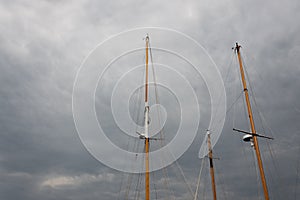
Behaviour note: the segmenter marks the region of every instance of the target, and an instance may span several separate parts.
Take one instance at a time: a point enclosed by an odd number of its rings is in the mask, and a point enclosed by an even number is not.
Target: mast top
[[[147,41],[149,41],[149,37],[148,33],[147,33],[145,38],[143,38]]]
[[[241,47],[242,46],[237,43],[239,42],[236,42],[236,46],[231,49],[233,49],[238,53]]]
[[[206,134],[207,132],[207,135],[210,135],[211,134],[209,130],[207,130]]]

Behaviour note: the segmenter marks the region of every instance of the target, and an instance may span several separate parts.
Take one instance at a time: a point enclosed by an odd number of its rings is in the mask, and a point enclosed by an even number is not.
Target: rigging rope
[[[233,110],[233,122],[232,120],[233,126],[232,126],[234,129],[235,125],[235,119],[236,113],[235,115],[236,109],[236,103],[241,96],[242,96],[243,92],[242,90],[239,95],[236,99],[232,105],[233,107],[234,105]],[[238,85],[240,84],[235,83],[234,96],[235,98],[237,93],[238,89]],[[239,77],[238,73],[238,69],[239,68],[235,67],[235,74],[236,72],[235,77],[238,77]],[[236,59],[235,62],[234,66],[238,65],[237,64]],[[235,81],[233,82],[237,82],[237,79],[235,78]]]
[[[156,186],[155,181],[153,181],[153,183],[155,194],[155,199],[157,200],[158,198],[158,196]],[[153,172],[151,173],[152,177],[152,180],[156,180],[155,179],[155,172]]]
[[[135,189],[134,199],[139,199],[140,195],[141,178],[142,174],[143,173],[140,173],[138,174],[137,183]]]
[[[257,165],[254,153],[255,153],[253,149],[251,147],[252,156],[252,160],[254,161],[250,161],[249,156],[247,156],[246,150],[246,146],[243,144],[244,142],[241,134],[239,142],[241,146],[241,150],[242,149],[245,161],[248,165],[250,163],[254,164],[251,166],[254,168],[256,176],[257,188],[257,192],[258,198],[260,198],[259,193],[259,185],[260,185],[258,172],[257,167]],[[239,96],[236,101],[242,96],[243,98],[242,104],[244,116],[244,121],[246,121],[248,126],[249,130],[251,130],[250,124],[248,118],[249,120],[247,113],[247,108],[244,95],[242,95],[244,92],[244,90],[241,90],[241,92]],[[237,108],[234,108],[233,126],[234,128],[235,126],[235,109]],[[242,81],[240,76],[238,76],[239,78],[239,82],[241,83]],[[235,68],[237,69],[237,73],[239,73],[239,68]],[[246,69],[244,66],[244,71],[246,71]],[[237,84],[237,88],[240,84]],[[243,64],[245,67],[244,61]],[[237,105],[233,106],[236,107],[236,106]],[[247,72],[246,73],[247,75]]]
[[[298,159],[296,171],[296,178],[295,193],[295,200],[297,200],[297,193],[298,189],[297,191],[298,185],[299,173],[300,163],[300,159]],[[300,147],[299,149],[299,151],[298,156],[300,152]]]
[[[227,70],[225,80],[224,82],[227,82],[228,78],[230,73],[229,74],[230,70],[230,66],[232,66],[232,63],[234,59],[233,60],[234,55],[235,54],[233,54],[230,60],[230,62],[227,68]],[[222,97],[220,94],[217,105],[216,108],[217,106],[216,114],[217,114],[219,110],[219,106],[221,102],[222,98]],[[214,122],[215,118],[213,118],[213,122],[212,120],[211,125],[212,127],[207,128],[210,130],[211,130],[215,121]],[[219,123],[221,120],[221,119],[217,122],[215,123]],[[227,98],[225,97],[227,96],[223,97],[223,98]],[[227,115],[227,112],[226,113]]]
[[[196,189],[194,197],[194,200],[197,200],[198,196],[198,192],[200,184],[200,180],[201,176],[204,163],[205,159],[206,158],[202,158],[201,166],[199,172],[197,183]]]
[[[251,93],[252,94],[251,97],[254,103],[254,107],[256,112],[258,113],[258,117],[260,121],[262,128],[263,133],[266,133],[265,126],[266,126],[269,131],[268,132],[270,133],[271,137],[274,137],[274,132],[268,123],[263,114],[260,107],[257,102],[255,97],[255,93],[253,88],[252,82],[248,73],[247,68],[245,65],[245,69],[246,75],[248,80]],[[266,144],[267,142],[268,151],[270,155],[272,164],[273,164],[276,176],[279,179],[276,181],[274,180],[273,175],[272,173],[269,173],[270,177],[275,181],[273,182],[277,182],[277,188],[279,189],[275,190],[278,194],[275,196],[279,196],[280,199],[285,198],[281,196],[282,194],[281,192],[277,192],[283,189],[280,187],[279,183],[283,182],[282,181],[281,173],[279,173],[277,159],[274,157],[276,157],[276,153],[275,152],[270,144],[270,143],[267,139]]]
[[[202,194],[202,199],[205,200],[206,196],[206,184],[203,184],[203,194],[202,192],[203,196]],[[208,172],[206,173],[204,173],[204,179],[205,181],[208,174]]]
[[[257,198],[260,199],[261,199],[260,190],[260,185],[259,172],[257,162],[255,158],[256,154],[255,156],[255,151],[253,148],[252,152],[253,154],[254,166],[256,174],[256,178],[257,184],[256,183],[257,187]]]
[[[124,183],[124,178],[125,174],[123,173],[122,172],[121,184],[120,185],[118,197],[118,200],[120,200],[122,191],[123,181]]]
[[[135,132],[137,132],[138,128],[138,123],[140,119],[140,115],[141,105],[140,103],[136,103],[140,101],[142,93],[141,92],[141,87],[139,87],[137,93],[137,98],[134,99],[134,104],[133,111],[135,122],[136,123]],[[132,140],[132,137],[128,136],[127,150],[130,151],[135,152],[139,152],[140,144],[141,143],[139,139],[134,138],[134,142],[133,145],[130,145],[130,141]],[[134,178],[134,174],[129,173],[128,176],[127,182],[125,190],[125,195],[124,199],[129,199],[130,197],[130,192],[132,184]],[[141,174],[138,174],[137,183],[136,187],[135,188],[135,192],[134,194],[135,198],[139,198],[140,193],[139,189],[140,185],[140,178]],[[121,184],[121,189],[124,181],[122,177]],[[130,164],[132,164],[132,166],[137,163],[135,163],[134,161]],[[142,84],[143,80],[142,77],[140,81]],[[130,150],[130,147],[132,147],[132,150]],[[143,72],[144,74],[146,73],[144,72]]]
[[[150,62],[151,62],[152,73],[154,85],[155,95],[155,104],[160,105],[159,97],[158,92],[156,77],[154,65],[152,51],[152,49],[149,41]],[[163,168],[163,174],[165,177],[165,179],[163,181],[165,186],[168,191],[170,190],[169,183],[169,179],[168,175],[167,170],[166,168]],[[159,132],[160,145],[161,149],[165,144],[164,137],[165,139],[164,131],[164,127],[162,127],[162,128]],[[161,127],[161,111],[160,107],[158,107],[157,112],[159,127]],[[162,164],[164,162],[163,155],[161,156],[161,160]],[[170,191],[174,194],[174,191],[172,190]],[[176,195],[172,195],[174,196]]]
[[[272,190],[278,194],[273,196],[282,199],[286,197],[282,196],[283,192],[279,192],[284,188],[279,185],[283,182],[283,179],[280,172],[279,171],[278,165],[279,165],[276,153],[277,151],[274,150],[269,140],[266,141],[269,155],[271,159],[272,165],[274,168],[275,172],[273,174],[270,170],[271,170],[269,167],[269,171],[270,171],[269,175],[274,182],[276,183],[276,187],[277,189]],[[247,67],[245,66],[246,75],[249,83],[249,85],[252,95],[251,97],[254,103],[255,110],[258,114],[258,117],[261,124],[261,126],[263,133],[267,133],[266,130],[272,136],[270,137],[274,137],[275,133],[269,124],[261,110],[261,109],[256,100],[255,95],[255,91],[251,80],[247,70]],[[256,73],[261,80],[263,80],[259,73],[253,68]],[[264,94],[270,92],[270,90],[264,90]],[[275,173],[277,180],[275,180],[273,176]],[[263,87],[260,89],[264,89]]]
[[[194,198],[194,194],[191,188],[190,184],[188,184],[186,177],[184,174],[184,173],[177,160],[175,160],[175,163],[179,170],[183,178],[183,180],[189,191],[191,196],[193,197],[191,198]]]
[[[217,174],[219,175],[217,177],[221,178],[220,179],[220,183],[222,190],[223,196],[225,200],[227,199],[227,196],[225,190],[225,186],[223,174],[219,172],[217,166],[215,166],[216,175]],[[218,157],[215,150],[214,151],[215,153],[214,154]]]
[[[155,94],[155,104],[160,105],[160,102],[158,93],[156,77],[153,59],[152,50],[152,49],[149,42],[150,61],[151,63],[153,78]],[[168,173],[166,168],[163,168],[163,174],[165,177],[165,179],[163,181],[165,186],[168,191],[170,191],[173,200],[175,198],[175,194],[173,189],[170,188],[169,178]],[[160,141],[160,147],[166,146],[165,145],[165,137],[164,128],[163,126],[160,132],[159,131]],[[180,170],[181,174],[183,175],[185,184],[186,184],[190,191],[191,191],[191,189],[187,182],[183,172],[176,160],[175,162]],[[157,111],[159,127],[161,127],[161,123],[160,125],[161,119],[161,109],[162,108],[158,107]],[[163,156],[165,155],[163,155],[162,154],[161,159],[162,164],[164,161]]]

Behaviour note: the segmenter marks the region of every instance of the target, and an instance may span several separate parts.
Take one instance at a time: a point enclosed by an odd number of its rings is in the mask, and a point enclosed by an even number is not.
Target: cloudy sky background
[[[1,127],[0,154],[0,199],[99,199],[117,199],[123,174],[103,165],[94,159],[84,148],[77,135],[72,116],[72,87],[80,63],[95,46],[112,35],[128,29],[146,26],[155,26],[175,29],[191,36],[204,46],[219,68],[224,78],[233,54],[231,48],[237,40],[242,44],[244,56],[259,106],[273,131],[274,141],[262,141],[261,145],[272,199],[295,199],[300,196],[295,183],[300,181],[297,172],[299,165],[300,104],[299,79],[300,74],[299,61],[300,47],[299,2],[295,0],[281,1],[175,1],[171,2],[153,1],[90,1],[86,0],[70,1],[2,1],[0,5],[0,63],[1,68],[0,79],[0,123]],[[222,136],[214,150],[222,160],[216,161],[217,172],[218,193],[221,199],[254,199],[258,198],[255,171],[251,149],[248,145],[240,142],[240,137],[231,131],[233,114],[229,112]],[[200,142],[194,144],[179,161],[188,180],[194,187],[201,161],[197,157]],[[225,84],[228,94],[228,106],[234,101],[233,86],[239,80],[230,75]],[[189,199],[187,188],[173,182],[173,188],[183,193],[176,199]],[[207,182],[206,197],[210,199],[208,176],[202,180]],[[174,175],[173,181],[179,181],[179,177]],[[273,158],[268,152],[272,148]],[[199,133],[206,131],[203,126]]]

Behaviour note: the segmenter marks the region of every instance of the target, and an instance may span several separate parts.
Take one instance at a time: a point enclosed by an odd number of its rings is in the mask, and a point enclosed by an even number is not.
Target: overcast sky
[[[72,115],[72,89],[77,70],[84,59],[95,46],[109,37],[122,31],[138,27],[151,26],[175,29],[192,37],[206,49],[218,67],[224,80],[227,94],[228,108],[235,99],[235,83],[240,84],[236,71],[236,60],[231,49],[237,40],[242,46],[242,51],[253,88],[258,106],[264,116],[266,127],[271,127],[273,134],[267,129],[265,134],[275,137],[275,141],[260,141],[271,199],[300,199],[300,180],[299,176],[300,164],[299,150],[300,118],[300,69],[299,65],[300,45],[300,2],[296,0],[236,1],[225,0],[173,1],[142,1],[52,0],[29,1],[9,0],[0,0],[0,127],[0,199],[6,200],[65,199],[111,200],[117,198],[122,186],[123,173],[110,169],[93,158],[84,147],[77,134]],[[241,142],[238,134],[231,131],[234,120],[237,128],[247,129],[241,120],[230,111],[227,116],[223,132],[213,151],[222,159],[215,161],[217,169],[217,186],[219,199],[257,199],[263,195],[258,183],[253,154],[249,145]],[[195,141],[189,150],[180,158],[179,162],[188,181],[194,191],[201,161],[197,156],[201,141]],[[171,170],[170,175],[171,188],[178,192],[175,199],[192,199],[180,176]],[[200,198],[204,196],[211,200],[209,172],[205,164],[204,176],[201,182]],[[206,119],[199,128],[199,134],[205,133]],[[257,116],[258,130],[263,131],[260,121]],[[227,77],[228,69],[234,72]],[[136,39],[142,41],[142,37]]]

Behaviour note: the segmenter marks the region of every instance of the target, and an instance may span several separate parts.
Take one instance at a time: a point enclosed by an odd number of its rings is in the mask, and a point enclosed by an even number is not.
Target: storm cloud
[[[272,199],[296,199],[300,197],[299,163],[300,105],[300,78],[300,38],[299,34],[300,2],[295,0],[281,1],[232,1],[228,0],[222,1],[134,1],[59,0],[25,1],[13,0],[9,1],[1,0],[0,5],[0,121],[0,199],[10,200],[17,199],[31,200],[40,199],[94,199],[109,200],[118,198],[118,193],[123,190],[121,181],[123,174],[107,167],[93,158],[84,147],[77,134],[72,114],[72,90],[77,71],[83,60],[95,46],[109,37],[122,31],[138,27],[163,27],[177,30],[190,36],[203,45],[218,67],[224,80],[227,94],[228,108],[235,100],[235,83],[240,84],[236,69],[230,65],[233,53],[231,49],[237,41],[242,45],[242,51],[257,103],[273,133],[269,133],[267,129],[265,134],[273,136],[275,141],[260,140],[270,193]],[[262,197],[251,146],[241,142],[241,137],[232,131],[234,118],[232,109],[227,115],[222,135],[213,150],[221,160],[216,160],[218,196],[222,199],[257,199]],[[196,140],[186,153],[178,161],[194,191],[201,161],[198,157],[198,152],[203,136],[197,136]],[[187,188],[179,184],[181,177],[171,170],[170,182],[178,199],[191,199]],[[208,174],[201,181],[201,192],[206,185],[206,198],[210,197],[209,189],[210,185]],[[206,129],[204,121],[199,128],[199,135],[204,134]],[[264,131],[257,117],[258,131]],[[236,119],[235,126],[242,128],[243,124]],[[261,114],[255,109],[255,116]],[[202,172],[209,174],[207,169]]]

